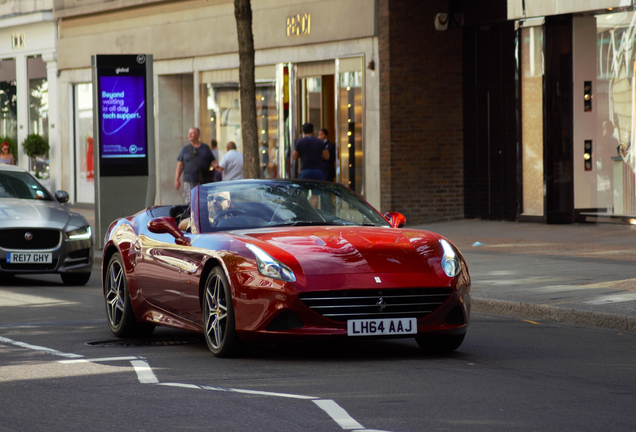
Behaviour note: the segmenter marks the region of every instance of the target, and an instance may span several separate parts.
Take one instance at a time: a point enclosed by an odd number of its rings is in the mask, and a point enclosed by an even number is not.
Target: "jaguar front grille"
[[[437,309],[451,296],[452,292],[450,288],[409,288],[405,289],[372,289],[333,291],[305,292],[299,295],[300,300],[310,309],[326,318],[340,322],[345,322],[351,319],[413,317],[420,318],[428,315]]]
[[[60,230],[38,228],[13,228],[9,229],[4,229],[0,230],[0,247],[10,250],[40,250],[53,249],[59,246],[61,242],[62,235]]]

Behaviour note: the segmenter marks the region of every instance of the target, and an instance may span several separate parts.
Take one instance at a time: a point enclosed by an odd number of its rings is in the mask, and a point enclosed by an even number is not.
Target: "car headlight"
[[[460,269],[460,264],[458,259],[453,248],[448,241],[441,239],[440,243],[443,249],[442,267],[446,275],[450,277],[455,277],[459,273]]]
[[[91,238],[92,234],[90,226],[87,226],[66,232],[66,235],[69,240],[86,240]]]
[[[289,282],[295,282],[296,280],[294,273],[291,269],[279,261],[273,258],[261,249],[251,244],[246,244],[247,248],[254,253],[257,261],[257,266],[260,274],[271,278]]]

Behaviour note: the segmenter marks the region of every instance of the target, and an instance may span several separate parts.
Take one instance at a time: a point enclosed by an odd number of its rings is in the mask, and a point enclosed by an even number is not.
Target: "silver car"
[[[28,171],[12,165],[0,164],[0,277],[5,278],[10,275],[25,274],[59,273],[64,283],[68,285],[84,285],[89,281],[93,264],[93,240],[90,226],[85,217],[61,205],[69,200],[69,195],[63,191],[57,191],[53,197]]]

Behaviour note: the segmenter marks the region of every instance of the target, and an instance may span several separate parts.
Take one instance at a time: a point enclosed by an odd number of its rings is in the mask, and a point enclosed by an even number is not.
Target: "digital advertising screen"
[[[106,176],[148,175],[148,157],[146,83],[145,68],[125,66],[109,65],[110,67],[98,68],[98,88],[97,99],[98,107],[100,175]]]

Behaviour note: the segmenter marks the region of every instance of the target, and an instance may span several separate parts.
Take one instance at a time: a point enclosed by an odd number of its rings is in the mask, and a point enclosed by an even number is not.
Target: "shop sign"
[[[310,34],[310,25],[311,21],[310,12],[305,14],[298,14],[291,16],[287,17],[286,22],[287,25],[286,30],[286,34],[288,38],[291,37],[305,36]]]
[[[12,49],[15,50],[25,49],[25,33],[15,33],[11,35]]]

